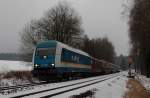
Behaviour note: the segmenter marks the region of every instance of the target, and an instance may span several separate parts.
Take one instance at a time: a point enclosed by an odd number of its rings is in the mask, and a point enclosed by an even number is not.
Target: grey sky
[[[121,18],[121,13],[123,10],[122,4],[124,0],[66,0],[75,8],[82,18],[83,27],[85,31],[85,33],[89,35],[91,37],[89,38],[96,37],[108,37],[115,47],[115,52],[116,50],[117,55],[122,54],[123,54],[127,55],[129,51],[128,27],[126,23],[126,21]],[[44,12],[48,10],[50,8],[57,4],[57,2],[61,1],[63,0],[0,0],[0,53],[3,52],[18,52],[19,48],[20,40],[19,33],[25,24],[29,22],[30,20],[35,18],[37,19],[43,16]]]

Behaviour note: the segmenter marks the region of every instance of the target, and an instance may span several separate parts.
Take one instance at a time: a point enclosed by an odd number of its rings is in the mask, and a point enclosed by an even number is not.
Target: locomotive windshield
[[[54,56],[55,54],[55,48],[37,48],[36,53],[37,56],[46,56],[50,55]]]

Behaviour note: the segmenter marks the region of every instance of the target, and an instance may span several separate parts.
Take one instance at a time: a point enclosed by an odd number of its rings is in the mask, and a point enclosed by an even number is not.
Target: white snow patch
[[[4,73],[12,71],[26,71],[27,69],[27,71],[32,69],[32,65],[31,67],[32,63],[28,62],[18,61],[14,61],[4,60],[0,60],[0,73]]]
[[[126,91],[127,93],[127,87],[126,89],[127,80],[129,80],[125,77],[119,77],[115,79],[110,81],[106,81],[108,82],[106,83],[102,86],[98,86],[100,87],[96,89],[100,89],[96,92],[96,98],[100,98],[100,96],[103,96],[103,98],[113,98],[111,97],[116,98],[123,98],[125,94]]]

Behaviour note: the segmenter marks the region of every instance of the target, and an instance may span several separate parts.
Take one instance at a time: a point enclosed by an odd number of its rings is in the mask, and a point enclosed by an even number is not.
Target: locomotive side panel
[[[60,66],[56,69],[60,70],[58,71],[62,73],[67,73],[67,72],[69,73],[82,72],[80,73],[85,72],[91,72],[91,65],[90,58],[81,54],[75,52],[70,50],[63,47],[62,48],[60,58],[60,62],[56,64],[60,64],[56,66]]]

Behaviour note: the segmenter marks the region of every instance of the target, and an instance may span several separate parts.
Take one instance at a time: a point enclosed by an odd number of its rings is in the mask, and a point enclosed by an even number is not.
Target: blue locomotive
[[[52,79],[58,77],[66,78],[76,76],[86,76],[91,73],[91,63],[92,63],[90,55],[80,50],[69,47],[69,46],[62,43],[54,40],[49,40],[51,41],[45,41],[38,43],[34,52],[33,58],[33,62],[34,66],[32,73],[33,73],[33,76],[38,77],[38,78],[43,80]]]

